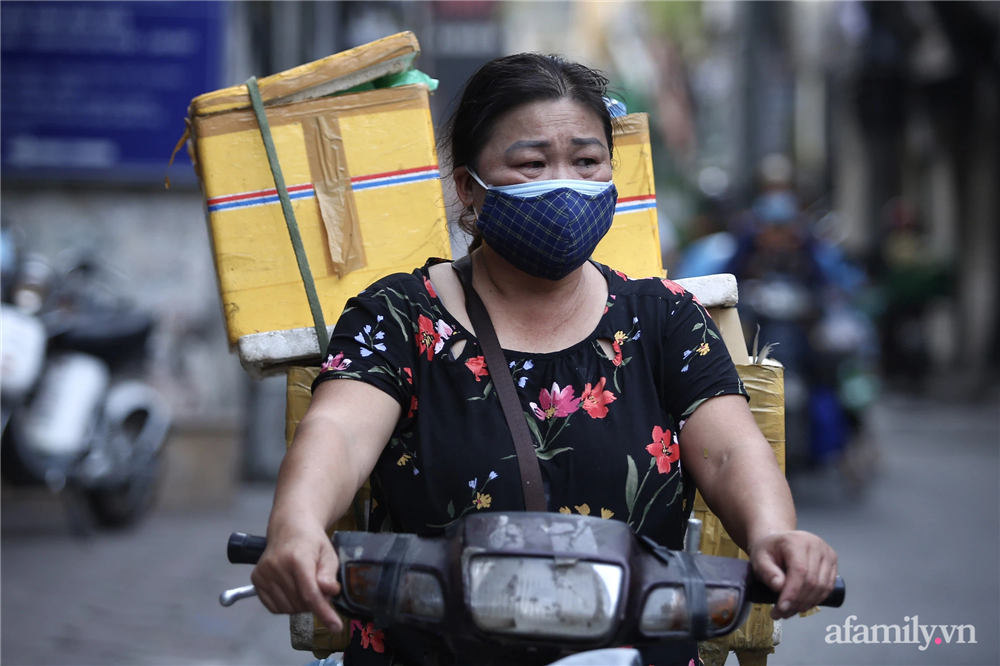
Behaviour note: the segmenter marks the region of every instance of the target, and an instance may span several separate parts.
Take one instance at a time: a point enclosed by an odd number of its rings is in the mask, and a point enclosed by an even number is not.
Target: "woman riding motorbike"
[[[798,530],[789,488],[747,405],[745,389],[711,319],[695,298],[670,280],[633,280],[588,258],[613,222],[617,193],[612,182],[613,126],[604,98],[607,80],[598,72],[554,56],[519,54],[487,62],[468,82],[448,129],[452,177],[465,210],[460,223],[474,236],[471,248],[472,283],[493,321],[533,437],[549,510],[620,520],[669,548],[680,548],[695,486],[750,558],[758,576],[781,594],[773,616],[786,617],[815,605],[833,589],[837,555],[820,537]],[[462,282],[450,263],[432,258],[412,274],[386,276],[350,300],[335,329],[311,405],[282,464],[268,528],[268,546],[251,576],[263,603],[274,613],[312,612],[334,631],[343,626],[326,599],[339,592],[338,559],[324,530],[347,511],[357,490],[371,476],[373,497],[369,528],[434,535],[469,512],[524,510],[517,456],[478,340],[467,315]],[[403,637],[356,628],[344,663],[420,663],[432,657]],[[686,665],[698,656],[696,642],[645,647],[647,663]]]

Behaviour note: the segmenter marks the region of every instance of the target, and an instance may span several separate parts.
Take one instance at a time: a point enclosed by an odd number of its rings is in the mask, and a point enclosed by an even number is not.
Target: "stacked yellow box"
[[[594,259],[633,277],[663,277],[663,271],[659,235],[655,188],[647,113],[627,115],[616,120],[614,146],[616,167],[613,177],[619,195],[613,225],[594,253]]]
[[[342,87],[385,73],[388,67],[407,68],[420,50],[412,33],[404,33],[259,81],[270,127],[326,322],[335,323],[347,299],[384,275],[413,269],[429,256],[451,256],[427,87],[420,84],[328,96],[337,81]],[[207,206],[217,274],[230,345],[239,345],[246,366],[287,362],[288,331],[307,336],[314,325],[260,134],[245,85],[196,97],[190,111],[194,155]],[[320,353],[313,333],[307,347],[299,345],[301,358]],[[246,346],[240,339],[269,333],[254,345]]]

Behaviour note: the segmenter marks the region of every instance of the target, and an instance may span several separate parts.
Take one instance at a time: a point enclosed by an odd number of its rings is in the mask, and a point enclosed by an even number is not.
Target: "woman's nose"
[[[556,163],[551,165],[550,170],[549,179],[553,180],[568,179],[578,179],[579,176],[570,163],[566,162],[567,163]]]

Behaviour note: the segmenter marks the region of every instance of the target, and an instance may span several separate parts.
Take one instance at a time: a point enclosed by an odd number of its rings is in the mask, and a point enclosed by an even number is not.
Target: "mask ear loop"
[[[467,171],[474,179],[483,189],[488,191],[492,188],[484,183],[476,173],[474,169],[470,166],[466,166]],[[478,221],[479,214],[473,205],[472,207]]]
[[[466,166],[468,173],[473,177],[475,181],[479,184],[486,190],[493,189],[484,183],[476,173],[470,166]]]

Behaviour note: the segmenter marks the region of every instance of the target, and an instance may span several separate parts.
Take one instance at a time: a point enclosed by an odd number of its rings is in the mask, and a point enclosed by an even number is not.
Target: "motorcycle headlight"
[[[574,559],[476,556],[469,561],[467,573],[469,606],[476,626],[486,632],[529,637],[593,639],[607,634],[613,629],[621,594],[623,571],[620,566]]]
[[[661,587],[653,590],[647,597],[640,620],[640,628],[644,634],[651,635],[686,633],[691,629],[690,617],[684,587]],[[729,587],[710,587],[705,590],[708,614],[708,631],[712,634],[721,634],[734,625],[740,616],[740,589]]]
[[[435,621],[443,619],[445,610],[443,591],[437,578],[429,573],[411,569],[404,572],[397,592],[395,612],[426,620]],[[376,592],[382,572],[382,565],[359,562],[345,565],[345,592],[349,600],[362,609],[370,612],[374,610],[376,602]]]

